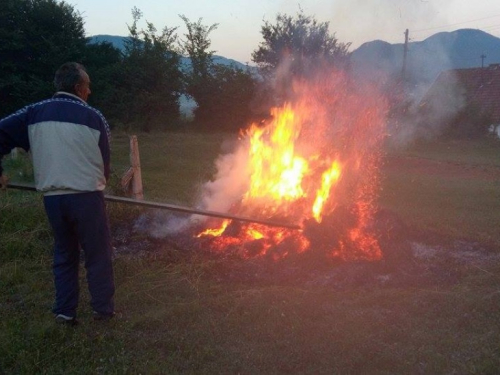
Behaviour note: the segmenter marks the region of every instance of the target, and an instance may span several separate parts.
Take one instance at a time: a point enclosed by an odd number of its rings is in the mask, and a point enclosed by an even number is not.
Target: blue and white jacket
[[[52,98],[25,107],[0,121],[0,159],[15,147],[20,147],[31,152],[33,164],[36,189],[48,195],[98,191],[104,190],[110,169],[110,133],[108,124],[102,114],[75,95],[64,92],[57,92]],[[0,176],[2,171],[0,163]]]

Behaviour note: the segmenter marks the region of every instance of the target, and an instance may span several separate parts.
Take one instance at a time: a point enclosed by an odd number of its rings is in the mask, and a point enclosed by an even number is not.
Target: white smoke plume
[[[416,25],[443,24],[447,22],[446,13],[438,10],[434,2],[430,1],[414,0],[338,0],[331,3],[330,13],[323,13],[322,17],[328,17],[332,30],[336,31],[339,39],[344,42],[352,42],[352,47],[356,48],[364,42],[374,40],[382,40],[392,43],[402,43],[404,39],[404,32],[406,28],[413,29]]]
[[[213,180],[205,183],[202,189],[202,195],[200,199],[200,206],[205,210],[221,212],[228,212],[233,204],[240,201],[243,195],[247,190],[249,181],[248,158],[248,142],[242,142],[237,144],[236,148],[233,152],[219,157],[216,161],[217,172]]]
[[[200,210],[217,212],[222,213],[228,213],[234,204],[241,201],[242,196],[248,188],[249,179],[248,162],[248,142],[243,141],[234,143],[231,149],[226,150],[226,153],[219,156],[215,163],[217,171],[213,179],[202,184],[200,188],[200,192],[194,208]],[[156,212],[153,217],[143,217],[135,223],[135,229],[141,231],[147,232],[155,238],[163,238],[167,236],[186,231],[194,226],[202,224],[209,219],[209,216],[199,215],[192,215],[188,216],[181,214],[173,214],[169,212]],[[222,147],[228,148],[227,144]]]
[[[389,121],[388,128],[389,135],[388,140],[388,146],[395,148],[405,147],[415,141],[421,139],[431,140],[441,135],[454,117],[466,106],[466,92],[462,82],[453,70],[449,70],[440,74],[436,80],[432,85],[426,86],[426,90],[422,97],[416,98],[409,97],[402,112]]]

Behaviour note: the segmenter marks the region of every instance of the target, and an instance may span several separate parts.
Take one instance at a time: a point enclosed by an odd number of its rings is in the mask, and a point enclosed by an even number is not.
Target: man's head
[[[55,87],[57,91],[62,91],[74,94],[81,98],[82,100],[87,101],[88,97],[91,92],[90,87],[90,79],[84,66],[75,62],[69,62],[62,65],[56,72],[54,82]]]

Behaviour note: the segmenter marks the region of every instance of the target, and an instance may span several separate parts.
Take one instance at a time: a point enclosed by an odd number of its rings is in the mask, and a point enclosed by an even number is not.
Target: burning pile
[[[312,81],[295,83],[293,99],[271,110],[271,117],[262,124],[253,124],[241,134],[236,150],[232,153],[221,157],[217,162],[218,172],[214,180],[204,185],[203,207],[240,215],[297,223],[304,227],[301,231],[279,228],[217,220],[205,223],[209,227],[197,235],[210,242],[210,248],[220,251],[236,251],[244,257],[269,256],[276,259],[307,251],[316,251],[345,260],[364,259],[373,260],[380,259],[382,254],[373,227],[376,200],[379,188],[379,171],[382,141],[385,134],[385,101],[377,93],[364,88],[363,92],[356,91],[345,75],[332,73]]]

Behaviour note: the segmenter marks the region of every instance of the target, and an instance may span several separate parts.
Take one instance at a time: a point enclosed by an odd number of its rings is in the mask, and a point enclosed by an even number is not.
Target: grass
[[[441,140],[438,142],[427,142],[421,141],[413,144],[405,150],[400,151],[401,155],[427,158],[439,161],[447,161],[461,163],[467,165],[500,166],[500,157],[498,152],[499,144],[498,140],[493,138],[486,139],[466,140]]]
[[[224,134],[214,134],[156,133],[152,134],[140,134],[138,138],[143,176],[145,199],[158,200],[188,204],[193,203],[193,198],[197,194],[200,182],[207,181],[215,171],[214,162],[224,144],[230,143],[235,137]],[[123,175],[130,165],[129,158],[129,136],[123,133],[114,135],[113,140],[112,161],[115,177]]]
[[[0,194],[0,373],[39,374],[255,374],[260,373],[360,374],[426,373],[495,374],[500,366],[500,264],[496,261],[478,264],[458,263],[449,266],[462,276],[455,282],[388,286],[370,285],[340,289],[327,285],[302,285],[295,283],[250,283],[243,280],[220,278],[220,268],[241,266],[242,261],[213,258],[160,242],[154,244],[158,250],[139,257],[116,257],[115,266],[119,318],[107,324],[92,323],[83,271],[79,315],[82,324],[74,329],[56,326],[50,313],[53,296],[51,269],[51,236],[43,211],[41,197],[36,194],[9,190]],[[395,213],[409,226],[424,233],[431,231],[452,239],[466,239],[494,244],[492,255],[499,255],[500,237],[499,180],[482,177],[470,179],[458,174],[416,173],[397,164],[409,158],[425,159],[432,163],[451,163],[460,169],[467,166],[499,168],[498,143],[450,143],[422,144],[389,155],[400,168],[385,168],[381,201],[382,208]],[[225,140],[225,135],[209,134],[138,134],[146,199],[191,204],[199,183],[213,173],[213,162]],[[113,145],[113,163],[116,179],[128,167],[128,136],[116,134]],[[112,226],[134,218],[140,210],[109,204]],[[22,177],[15,173],[19,168],[29,170],[21,161],[7,166],[11,176]]]
[[[410,170],[403,168],[389,169],[384,175],[384,183],[380,201],[381,205],[399,214],[408,225],[420,229],[437,231],[443,236],[455,238],[460,237],[485,243],[500,249],[500,237],[498,233],[498,224],[500,220],[500,145],[498,141],[488,139],[480,141],[446,141],[418,144],[394,155],[397,158],[420,158],[427,164]]]
[[[500,185],[498,181],[464,180],[453,180],[442,178],[438,176],[423,176],[419,178],[406,177],[413,182],[411,184],[401,181],[402,176],[390,176],[386,181],[386,187],[382,195],[382,202],[392,209],[395,209],[408,225],[428,230],[438,230],[444,235],[454,237],[463,237],[483,242],[493,242],[500,246],[498,239],[498,224],[500,220]]]

